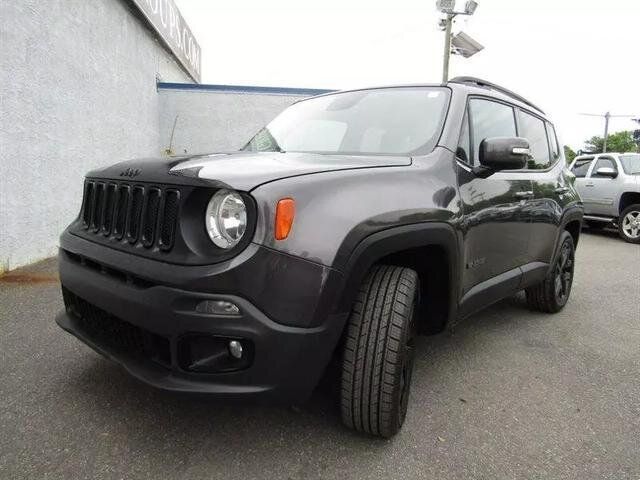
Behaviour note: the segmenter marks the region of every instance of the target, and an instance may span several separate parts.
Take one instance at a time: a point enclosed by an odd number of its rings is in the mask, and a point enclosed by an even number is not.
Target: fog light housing
[[[196,312],[201,313],[215,315],[237,316],[240,315],[240,310],[238,306],[233,303],[228,301],[218,300],[204,300],[197,304],[196,308]]]
[[[178,346],[178,362],[181,369],[186,371],[200,373],[220,373],[241,370],[249,367],[253,361],[254,351],[253,343],[249,340],[201,334],[189,334],[179,339]]]

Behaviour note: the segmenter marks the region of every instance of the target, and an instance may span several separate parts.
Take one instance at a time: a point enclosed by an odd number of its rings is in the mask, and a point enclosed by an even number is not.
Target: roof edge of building
[[[248,86],[238,85],[199,84],[190,83],[157,82],[157,90],[181,90],[226,93],[255,94],[259,94],[303,96],[308,96],[319,95],[333,92],[336,90],[324,89],[306,88],[284,87]]]

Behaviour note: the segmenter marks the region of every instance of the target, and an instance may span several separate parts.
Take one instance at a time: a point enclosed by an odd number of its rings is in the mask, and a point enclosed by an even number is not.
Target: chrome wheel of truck
[[[632,205],[624,210],[620,218],[619,225],[619,232],[621,237],[626,241],[632,243],[640,243],[640,205]]]

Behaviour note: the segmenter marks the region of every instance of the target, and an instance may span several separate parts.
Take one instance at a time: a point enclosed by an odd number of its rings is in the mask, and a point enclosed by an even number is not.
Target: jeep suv
[[[56,317],[59,325],[142,381],[165,390],[203,393],[228,399],[249,398],[299,402],[308,397],[332,360],[341,363],[341,418],[350,428],[385,437],[395,434],[404,422],[409,395],[417,333],[437,332],[503,298],[525,289],[530,308],[546,312],[559,312],[569,299],[583,211],[552,125],[543,112],[522,97],[486,81],[465,77],[444,84],[376,88],[332,93],[299,101],[284,111],[237,152],[172,158],[128,161],[88,173],[80,215],[61,235],[59,265],[65,310]]]
[[[616,224],[621,238],[630,243],[640,243],[640,153],[604,153],[592,155],[584,155],[576,157],[572,163],[571,170],[576,178],[575,185],[584,202],[585,214],[585,221],[590,228],[599,229],[612,224]]]

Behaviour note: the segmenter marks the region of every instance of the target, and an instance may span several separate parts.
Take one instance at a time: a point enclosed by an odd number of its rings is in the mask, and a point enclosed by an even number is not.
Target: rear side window
[[[485,138],[498,137],[516,137],[516,130],[514,112],[512,107],[497,102],[476,98],[472,98],[469,102],[469,110],[471,122],[471,132],[473,161],[473,165],[479,165],[479,148],[480,144]]]
[[[593,169],[591,174],[591,178],[611,178],[604,175],[599,175],[596,171],[600,168],[606,167],[607,168],[611,168],[617,172],[617,167],[614,160],[609,157],[600,157],[597,161]]]
[[[640,154],[623,154],[625,155],[620,155],[619,159],[625,172],[630,175],[635,175],[640,174]]]
[[[574,174],[576,178],[582,178],[586,177],[589,167],[595,158],[587,158],[585,159],[580,159],[576,160],[571,170],[573,174]]]
[[[551,163],[548,140],[544,121],[534,116],[520,110],[519,115],[519,123],[520,129],[519,136],[526,138],[529,142],[532,158],[528,162],[527,168],[532,170],[541,169],[545,169],[549,167]]]
[[[559,145],[555,131],[554,126],[547,122],[547,133],[549,141],[550,148],[551,154],[551,164],[555,163],[560,157],[560,152]]]

